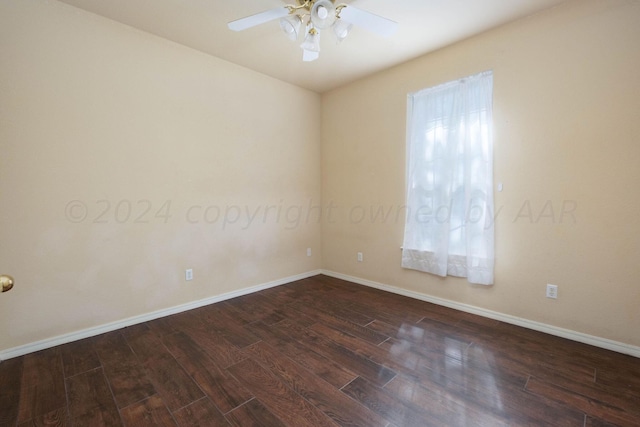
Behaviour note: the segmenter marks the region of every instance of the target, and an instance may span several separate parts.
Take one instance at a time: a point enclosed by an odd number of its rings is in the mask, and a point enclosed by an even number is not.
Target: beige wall
[[[17,286],[0,298],[0,351],[10,348],[314,270],[321,267],[320,223],[316,209],[307,217],[309,207],[320,203],[320,96],[57,2],[26,0],[0,1],[0,272],[14,275]],[[184,282],[184,269],[194,268],[194,281]],[[313,248],[313,257],[306,257],[306,247]]]
[[[323,95],[322,151],[323,202],[334,207],[323,228],[323,266],[333,271],[543,323],[634,345],[640,345],[640,197],[637,189],[640,178],[640,2],[620,0],[579,0],[484,34]],[[504,191],[496,194],[496,279],[493,287],[472,286],[463,279],[443,278],[400,268],[404,216],[395,217],[404,202],[406,93],[490,69],[494,70],[495,181],[504,183]],[[559,285],[559,300],[545,299],[546,283]],[[371,207],[392,214],[385,220],[371,218]],[[364,252],[364,262],[356,263],[356,252]]]

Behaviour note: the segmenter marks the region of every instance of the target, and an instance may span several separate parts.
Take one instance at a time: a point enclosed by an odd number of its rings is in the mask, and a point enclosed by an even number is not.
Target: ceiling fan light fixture
[[[315,28],[321,29],[325,29],[329,28],[333,25],[336,20],[336,8],[331,0],[317,0],[313,5],[310,12],[310,18]]]
[[[333,27],[333,31],[336,37],[338,42],[342,42],[349,34],[353,26],[354,25],[350,23],[341,19],[337,19]]]
[[[303,62],[309,62],[317,60],[319,57],[319,52],[315,52],[307,50],[303,50]]]
[[[350,33],[353,26],[359,26],[383,36],[389,36],[397,30],[398,24],[393,21],[363,10],[342,3],[335,5],[336,0],[296,0],[297,5],[289,4],[262,12],[229,22],[227,27],[234,31],[242,31],[278,19],[281,30],[292,41],[298,40],[301,32],[305,33],[304,40],[300,46],[303,50],[303,60],[307,62],[317,60],[320,52],[320,31],[329,29],[333,31],[338,43],[342,42]],[[305,31],[301,29],[303,24],[306,24]]]
[[[308,32],[303,43],[301,44],[301,48],[305,51],[320,53],[320,34],[315,28],[311,28]]]
[[[293,41],[297,40],[299,35],[300,29],[302,23],[302,19],[297,15],[289,15],[280,19],[280,27],[288,38]]]

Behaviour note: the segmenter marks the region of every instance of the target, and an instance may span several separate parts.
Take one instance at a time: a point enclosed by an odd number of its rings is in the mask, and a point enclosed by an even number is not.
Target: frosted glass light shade
[[[301,18],[297,15],[290,15],[285,17],[280,20],[280,27],[284,33],[290,40],[294,41],[298,39],[300,29],[302,22]]]
[[[315,52],[307,50],[303,50],[303,61],[306,62],[310,62],[315,60],[319,58],[319,52]]]
[[[333,26],[333,30],[338,42],[342,41],[347,37],[351,30],[354,25],[341,19],[338,19]]]
[[[306,51],[316,52],[320,52],[320,33],[312,29],[307,34],[304,41],[301,45],[301,48]]]
[[[314,4],[310,12],[311,21],[316,29],[326,29],[332,26],[336,20],[336,10],[334,4],[329,0],[317,0]]]

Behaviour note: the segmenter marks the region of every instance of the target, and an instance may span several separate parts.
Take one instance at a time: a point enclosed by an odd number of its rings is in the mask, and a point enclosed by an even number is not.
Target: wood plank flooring
[[[630,357],[324,276],[315,277],[154,321],[20,357],[0,363],[0,427],[31,426],[373,426],[640,426],[640,359]]]

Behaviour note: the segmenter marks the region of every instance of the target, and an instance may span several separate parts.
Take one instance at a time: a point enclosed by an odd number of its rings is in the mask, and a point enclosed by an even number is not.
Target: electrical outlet
[[[548,298],[557,299],[558,295],[558,286],[551,284],[547,284],[546,293],[546,297]]]
[[[310,257],[312,256],[312,250],[311,248],[307,248],[307,256]]]
[[[358,252],[357,255],[357,261],[359,262],[363,262],[363,254],[362,252]]]
[[[186,270],[185,271],[185,279],[186,281],[190,281],[193,280],[193,269],[188,269]]]

